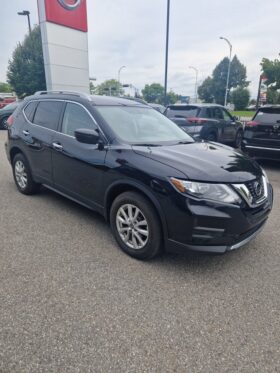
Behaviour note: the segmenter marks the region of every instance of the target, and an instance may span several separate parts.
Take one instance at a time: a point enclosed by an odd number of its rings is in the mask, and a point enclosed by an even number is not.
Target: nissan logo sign
[[[66,0],[57,0],[62,7],[67,10],[72,11],[70,10],[75,10],[77,8],[81,5],[81,0],[76,0],[72,1]]]
[[[260,184],[257,180],[254,184],[255,194],[256,192],[257,197],[260,197],[262,194],[262,187],[261,182]]]

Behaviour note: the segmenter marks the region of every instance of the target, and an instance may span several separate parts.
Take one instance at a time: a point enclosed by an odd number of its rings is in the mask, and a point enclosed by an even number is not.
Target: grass
[[[232,111],[232,113],[231,111],[232,115],[240,117],[245,117],[252,118],[255,113],[255,111]]]

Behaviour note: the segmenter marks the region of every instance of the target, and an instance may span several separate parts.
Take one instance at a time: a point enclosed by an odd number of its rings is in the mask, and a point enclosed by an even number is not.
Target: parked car
[[[164,113],[166,108],[162,105],[153,103],[149,103],[150,106],[156,110],[163,114]]]
[[[9,117],[14,111],[18,106],[20,102],[21,101],[16,101],[14,102],[9,104],[4,107],[5,108],[0,109],[0,130],[5,129],[7,129],[7,121]]]
[[[9,93],[0,93],[0,109],[4,108],[6,106],[11,103],[15,102],[16,101],[16,97]]]
[[[102,214],[110,223],[114,237],[124,252],[138,259],[146,259],[156,256],[163,248],[167,251],[193,250],[222,253],[241,247],[256,236],[263,227],[272,208],[273,191],[265,173],[257,163],[241,153],[221,144],[196,141],[167,118],[148,106],[137,102],[118,98],[62,92],[55,93],[41,92],[26,99],[8,119],[9,130],[6,152],[12,167],[15,183],[20,193],[33,195],[42,185]]]
[[[269,105],[260,107],[252,119],[252,121],[247,122],[245,126],[244,138],[242,142],[242,150],[251,156],[257,158],[277,160],[280,161],[280,105]]]
[[[173,121],[186,132],[195,138],[205,140],[233,145],[235,147],[240,147],[243,134],[243,125],[223,107],[215,104],[196,104],[180,105],[169,105],[164,114]]]

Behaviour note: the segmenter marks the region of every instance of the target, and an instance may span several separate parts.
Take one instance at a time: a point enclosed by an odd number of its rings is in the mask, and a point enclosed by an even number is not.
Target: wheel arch
[[[126,181],[119,181],[112,184],[105,194],[104,205],[104,213],[106,221],[109,221],[110,211],[112,204],[116,197],[125,192],[129,191],[133,191],[137,192],[148,199],[153,206],[159,218],[162,230],[163,236],[165,237],[167,233],[167,227],[165,218],[161,207],[159,203],[155,197],[147,187],[138,183],[133,181],[128,180]]]

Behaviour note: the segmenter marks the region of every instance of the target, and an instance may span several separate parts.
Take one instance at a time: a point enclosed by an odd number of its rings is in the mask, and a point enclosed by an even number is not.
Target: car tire
[[[39,189],[40,185],[33,180],[30,168],[28,162],[26,158],[22,153],[19,153],[15,155],[15,156],[12,163],[13,167],[13,174],[15,182],[17,188],[22,194],[29,195],[35,194]]]
[[[140,194],[135,192],[125,192],[118,196],[113,202],[110,212],[110,223],[113,234],[117,242],[123,251],[134,258],[144,260],[151,259],[160,253],[162,245],[162,232],[158,216],[152,204],[144,197]]]
[[[206,141],[217,142],[217,135],[213,132],[212,132],[208,134],[206,140]]]
[[[0,130],[6,130],[8,127],[7,121],[9,117],[10,116],[5,116],[7,117],[3,117],[0,122]]]
[[[234,147],[236,148],[240,148],[241,146],[243,135],[243,134],[242,130],[238,130],[236,134],[235,140],[233,144]]]

